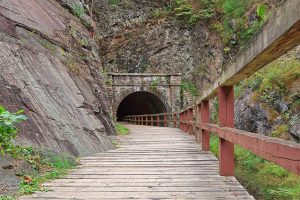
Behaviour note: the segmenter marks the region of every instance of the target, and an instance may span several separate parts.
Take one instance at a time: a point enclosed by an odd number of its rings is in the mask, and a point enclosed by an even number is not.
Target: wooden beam
[[[257,155],[265,159],[273,162],[283,167],[288,170],[300,175],[300,145],[298,144],[286,141],[276,138],[269,137],[232,128],[224,127],[219,127],[218,125],[201,123],[201,127],[208,131],[217,133],[219,137],[223,139],[231,142],[235,144],[239,145]]]

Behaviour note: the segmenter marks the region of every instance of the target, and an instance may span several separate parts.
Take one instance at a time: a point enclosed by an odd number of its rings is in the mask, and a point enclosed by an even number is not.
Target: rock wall
[[[156,9],[165,7],[169,1],[143,1],[135,0],[117,1],[118,3],[112,5],[108,1],[96,0],[94,4],[94,18],[97,23],[96,33],[102,38],[99,41],[101,60],[104,67],[107,71],[114,72],[176,73],[182,73],[183,80],[194,81],[200,90],[210,83],[222,71],[223,57],[223,48],[219,40],[218,35],[214,33],[204,21],[200,21],[193,27],[180,23],[176,20],[167,16],[155,17],[154,13]]]
[[[106,97],[106,90],[103,83],[101,62],[97,54],[98,48],[93,38],[93,34],[73,15],[56,0],[25,0],[1,0],[0,6],[0,103],[12,111],[16,111],[22,108],[29,119],[20,127],[18,142],[25,145],[30,145],[48,148],[60,152],[66,152],[78,156],[82,156],[111,149],[113,146],[108,136],[114,134],[114,126],[110,117],[110,105]]]

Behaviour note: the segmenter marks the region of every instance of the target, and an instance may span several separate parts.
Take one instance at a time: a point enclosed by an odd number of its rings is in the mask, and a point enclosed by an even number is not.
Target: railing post
[[[175,129],[177,125],[177,120],[176,122],[177,118],[176,119],[177,115],[175,112],[173,115],[173,124]]]
[[[182,129],[182,123],[181,125],[182,117],[182,113],[180,111],[179,116],[179,129],[183,130]]]
[[[147,114],[146,119],[146,126],[148,126],[148,118],[149,116]]]
[[[201,106],[201,123],[209,123],[210,119],[209,112],[209,101],[207,100],[203,100],[199,106],[200,108]],[[207,151],[211,150],[210,149],[210,135],[208,131],[202,129],[202,150]]]
[[[185,132],[189,133],[188,132],[189,127],[188,122],[188,112],[186,109],[185,114]]]
[[[157,125],[159,128],[160,124],[160,117],[161,116],[157,115]]]
[[[190,135],[193,135],[193,108],[189,108],[191,109],[188,109],[188,123],[189,121],[188,126],[188,131]]]
[[[187,112],[185,111],[183,112],[184,122],[184,132],[187,132],[187,122],[186,124],[187,120]]]
[[[164,119],[164,127],[167,127],[168,125],[167,119],[167,117],[168,119],[167,114],[165,114],[163,115]]]
[[[183,111],[182,114],[182,130],[185,131],[185,111]]]
[[[219,119],[220,127],[234,127],[234,93],[233,86],[225,86],[223,87],[219,87],[218,93],[219,99]],[[220,165],[219,167],[220,175],[225,176],[234,176],[234,144],[222,138],[220,138]]]
[[[154,126],[153,117],[151,114],[151,126]]]
[[[184,112],[182,112],[181,115],[181,130],[185,131],[184,130]]]

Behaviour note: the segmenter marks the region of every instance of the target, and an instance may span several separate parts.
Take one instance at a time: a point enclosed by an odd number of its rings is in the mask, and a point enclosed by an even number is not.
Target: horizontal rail
[[[232,128],[223,127],[223,129],[217,125],[211,124],[200,124],[199,128],[212,132],[216,133],[219,137],[238,145],[242,146],[244,148],[249,150],[253,153],[265,159],[273,162],[299,175],[300,175],[300,145],[290,142],[275,138],[265,136]]]

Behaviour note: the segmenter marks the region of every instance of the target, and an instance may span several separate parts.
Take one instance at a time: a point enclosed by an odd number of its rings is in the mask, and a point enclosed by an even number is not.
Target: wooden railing
[[[142,125],[169,126],[177,127],[192,135],[196,135],[197,141],[201,142],[203,151],[210,151],[210,132],[216,133],[219,138],[220,142],[219,150],[220,174],[224,176],[230,176],[234,175],[234,144],[242,146],[257,155],[265,159],[273,162],[299,175],[300,175],[300,145],[295,143],[240,130],[234,128],[234,85],[247,77],[296,46],[300,44],[300,0],[289,0],[278,10],[264,27],[261,32],[256,35],[242,53],[238,56],[236,60],[228,65],[220,77],[205,90],[195,105],[185,109],[177,113],[166,113],[150,115],[127,116],[128,122]],[[209,100],[217,94],[219,102],[219,125],[209,123],[210,115]]]
[[[239,145],[257,155],[265,159],[273,162],[299,175],[300,175],[300,145],[295,143],[279,139],[240,130],[234,128],[233,95],[233,87],[228,87],[224,88],[220,87],[219,98],[220,103],[219,110],[219,125],[209,123],[209,101],[205,100],[196,106],[187,108],[179,113],[167,113],[143,115],[134,115],[125,117],[125,120],[129,123],[133,123],[139,125],[169,127],[179,128],[187,133],[196,137],[196,140],[202,144],[202,150],[206,151],[210,151],[210,133],[215,133],[220,138],[219,155],[219,169],[220,175],[227,176],[234,176],[234,144]]]

